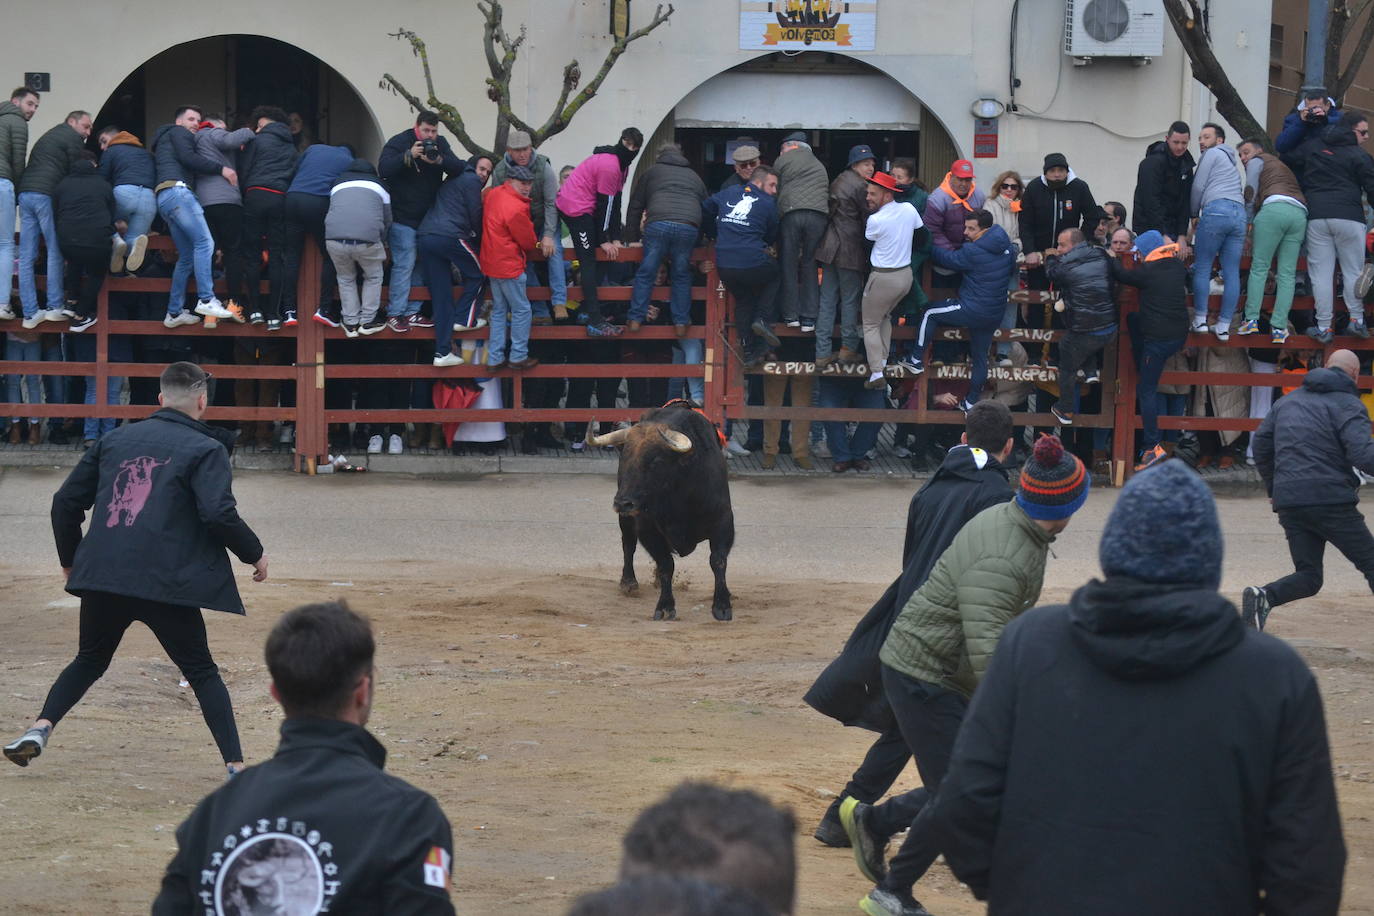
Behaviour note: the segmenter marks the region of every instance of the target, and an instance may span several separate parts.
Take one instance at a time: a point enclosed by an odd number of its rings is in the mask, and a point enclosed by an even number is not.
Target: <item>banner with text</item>
[[[744,50],[820,50],[871,51],[875,49],[878,0],[752,0],[742,0],[740,19],[740,48]]]

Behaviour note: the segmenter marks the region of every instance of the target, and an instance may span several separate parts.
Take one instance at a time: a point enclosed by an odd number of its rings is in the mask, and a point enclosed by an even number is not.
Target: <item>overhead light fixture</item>
[[[970,111],[975,118],[987,120],[995,119],[1005,112],[1006,108],[1004,104],[994,98],[979,98],[971,106]]]

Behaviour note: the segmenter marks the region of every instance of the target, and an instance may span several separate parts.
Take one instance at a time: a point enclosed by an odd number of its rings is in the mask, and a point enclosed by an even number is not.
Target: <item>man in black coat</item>
[[[264,651],[273,695],[286,712],[276,756],[239,774],[204,799],[176,831],[178,850],[168,866],[151,912],[156,916],[199,913],[318,912],[450,916],[455,912],[449,896],[453,848],[450,823],[430,794],[384,772],[386,749],[365,729],[373,702],[375,642],[369,622],[338,602],[302,606],[284,614],[269,634]]]
[[[1132,229],[1138,235],[1152,229],[1180,243],[1183,258],[1187,259],[1188,249],[1184,240],[1190,223],[1190,196],[1195,164],[1189,151],[1190,129],[1186,122],[1176,121],[1169,128],[1164,139],[1151,142],[1138,167],[1132,214]]]
[[[1374,475],[1374,447],[1369,416],[1356,388],[1360,362],[1351,350],[1337,350],[1328,358],[1326,367],[1307,373],[1301,387],[1277,401],[1254,436],[1255,461],[1287,539],[1296,572],[1262,587],[1246,587],[1241,601],[1246,622],[1262,630],[1272,607],[1318,594],[1321,588],[1324,547],[1329,542],[1358,567],[1374,593],[1374,539],[1358,507],[1360,482],[1350,468]]]
[[[1104,529],[1099,555],[1105,577],[1077,589],[1068,604],[1031,610],[1008,625],[966,715],[933,810],[940,846],[954,874],[988,905],[988,914],[1110,913],[1116,916],[1247,914],[1334,916],[1338,911],[1346,859],[1320,693],[1311,671],[1288,644],[1245,627],[1232,604],[1219,594],[1223,547],[1215,503],[1207,486],[1182,462],[1172,459],[1134,476],[1121,495]]]
[[[1043,174],[1027,182],[1021,200],[1019,219],[1019,237],[1029,270],[1028,281],[1032,289],[1048,289],[1043,267],[1044,252],[1055,247],[1057,240],[1065,229],[1078,229],[1088,238],[1092,238],[1102,214],[1087,183],[1075,175],[1062,153],[1050,153],[1043,159]]]
[[[1048,256],[1046,274],[1064,299],[1067,333],[1060,343],[1058,373],[1060,397],[1050,410],[1063,425],[1071,425],[1079,407],[1080,394],[1077,373],[1113,340],[1117,331],[1117,307],[1112,295],[1110,259],[1103,249],[1087,244],[1085,232],[1070,228],[1059,233],[1057,252]]]
[[[255,324],[266,324],[267,330],[280,330],[284,320],[283,304],[285,295],[287,232],[286,194],[296,171],[298,155],[285,111],[275,106],[259,106],[252,111],[249,122],[257,134],[241,155],[240,184],[243,191],[243,226],[241,239],[243,271],[249,293],[250,321]],[[269,295],[265,301],[261,295],[262,254],[265,250],[268,256]],[[224,252],[226,261],[233,255]]]
[[[265,581],[268,563],[258,538],[236,512],[225,432],[199,422],[206,409],[209,375],[191,362],[177,362],[161,373],[160,409],[145,421],[128,424],[96,440],[53,498],[52,524],[67,590],[81,599],[78,655],[56,680],[34,725],[22,737],[4,748],[5,756],[22,767],[42,753],[54,727],[106,670],[126,629],[136,620],[147,624],[191,686],[230,773],[242,768],[242,756],[230,698],[209,650],[201,608],[245,614],[225,549],[254,568],[254,581]],[[83,537],[82,522],[93,507],[91,525]]]
[[[841,653],[818,678],[803,699],[816,710],[847,725],[869,729],[880,734],[840,795],[836,798],[815,830],[815,837],[827,846],[850,846],[837,812],[844,797],[854,797],[867,804],[878,802],[895,781],[911,756],[886,700],[878,654],[898,613],[929,575],[936,562],[967,521],[986,508],[1010,500],[1013,493],[1004,464],[1013,449],[1013,423],[1009,409],[999,401],[979,401],[968,412],[961,444],[949,450],[938,470],[911,500],[902,557],[903,571],[855,628]]]
[[[76,333],[86,330],[96,322],[98,297],[109,266],[112,240],[115,236],[115,200],[112,188],[99,172],[95,155],[84,149],[69,173],[53,190],[52,201],[58,241],[67,263],[65,290],[76,302],[75,308],[65,308],[62,313],[70,319],[69,331]]]

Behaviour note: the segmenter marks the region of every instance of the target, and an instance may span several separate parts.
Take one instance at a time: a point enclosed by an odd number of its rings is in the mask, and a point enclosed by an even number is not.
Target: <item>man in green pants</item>
[[[1306,200],[1292,171],[1277,157],[1264,151],[1261,140],[1250,139],[1239,144],[1238,153],[1246,172],[1245,200],[1253,220],[1252,261],[1243,320],[1236,332],[1239,336],[1258,333],[1258,320],[1271,262],[1277,257],[1275,298],[1270,320],[1273,344],[1283,343],[1288,337],[1287,321],[1294,294],[1297,258],[1307,230],[1307,213]]]

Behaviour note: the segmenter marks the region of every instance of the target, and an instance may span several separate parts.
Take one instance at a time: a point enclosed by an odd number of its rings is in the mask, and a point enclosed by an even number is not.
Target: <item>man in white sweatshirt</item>
[[[1202,151],[1191,189],[1191,213],[1195,219],[1192,240],[1196,260],[1193,281],[1194,311],[1193,332],[1208,331],[1207,319],[1213,264],[1219,255],[1224,287],[1220,311],[1212,329],[1219,340],[1227,340],[1232,319],[1238,303],[1240,288],[1240,262],[1247,229],[1247,222],[1241,175],[1235,150],[1225,144],[1225,130],[1217,124],[1209,122],[1199,132],[1199,145]]]
[[[874,243],[870,256],[871,272],[864,289],[861,308],[863,335],[869,372],[866,388],[879,389],[885,386],[884,373],[891,342],[890,312],[911,288],[913,277],[910,267],[914,235],[924,227],[921,216],[910,203],[894,200],[898,190],[895,180],[887,173],[878,172],[868,179],[867,200],[870,214],[865,225],[865,236]]]

